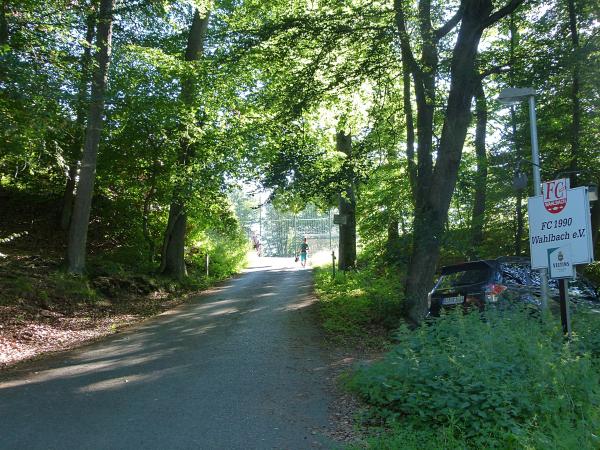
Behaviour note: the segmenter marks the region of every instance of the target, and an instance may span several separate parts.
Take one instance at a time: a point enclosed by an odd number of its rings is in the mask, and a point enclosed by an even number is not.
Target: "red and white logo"
[[[570,179],[566,178],[542,183],[542,193],[544,206],[547,211],[553,214],[556,214],[560,212],[566,207],[567,201],[567,193],[570,186]]]

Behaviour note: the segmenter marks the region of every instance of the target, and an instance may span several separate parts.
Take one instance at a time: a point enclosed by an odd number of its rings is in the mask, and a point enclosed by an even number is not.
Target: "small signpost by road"
[[[593,251],[591,229],[591,219],[587,187],[578,187],[571,190],[569,179],[559,179],[542,183],[542,195],[528,198],[528,202],[531,267],[535,269],[548,268],[551,278],[558,279],[561,303],[561,316],[564,332],[570,335],[570,324],[568,304],[568,279],[575,276],[575,265],[580,264],[585,264],[593,261]]]
[[[347,225],[347,215],[343,214],[334,214],[333,219],[333,223],[339,225]]]

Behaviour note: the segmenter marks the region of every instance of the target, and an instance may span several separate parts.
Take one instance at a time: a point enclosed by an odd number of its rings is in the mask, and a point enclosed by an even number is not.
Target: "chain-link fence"
[[[338,226],[333,224],[333,210],[321,212],[313,205],[308,205],[306,209],[297,214],[277,211],[270,203],[260,207],[258,218],[255,213],[252,220],[247,220],[243,224],[248,233],[250,239],[253,234],[260,242],[262,256],[293,256],[298,252],[303,239],[306,238],[312,254],[322,251],[328,251],[338,247]]]

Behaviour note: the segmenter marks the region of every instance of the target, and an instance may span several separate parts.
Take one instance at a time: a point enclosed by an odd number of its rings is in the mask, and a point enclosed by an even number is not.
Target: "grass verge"
[[[340,344],[346,344],[353,347],[359,346],[374,349],[381,349],[387,345],[393,332],[400,324],[403,297],[400,277],[390,273],[378,273],[373,268],[369,267],[356,271],[336,272],[336,278],[332,278],[331,265],[315,268],[315,280],[316,292],[319,299],[321,321],[325,330],[334,341]]]

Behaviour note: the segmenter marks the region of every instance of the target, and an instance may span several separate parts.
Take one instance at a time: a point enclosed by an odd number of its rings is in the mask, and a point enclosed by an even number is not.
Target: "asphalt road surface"
[[[242,275],[197,298],[192,302],[129,330],[88,346],[23,365],[0,376],[0,449],[303,449],[336,447],[324,434],[328,421],[328,408],[334,399],[328,388],[328,358],[313,315],[310,271],[299,267],[290,259],[260,258]]]

